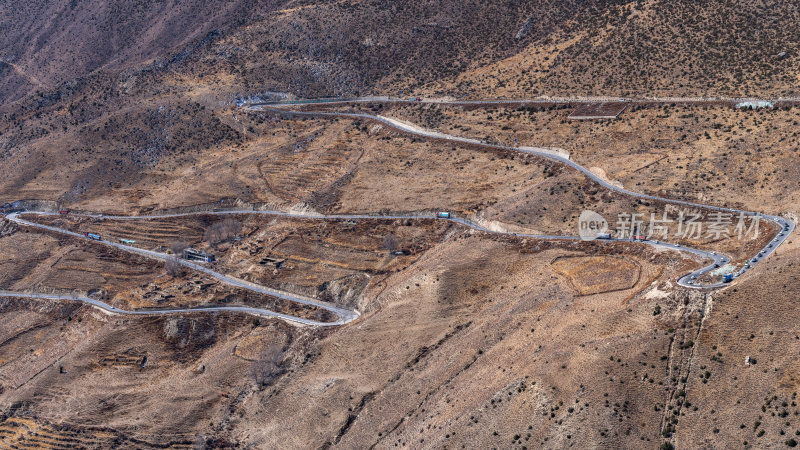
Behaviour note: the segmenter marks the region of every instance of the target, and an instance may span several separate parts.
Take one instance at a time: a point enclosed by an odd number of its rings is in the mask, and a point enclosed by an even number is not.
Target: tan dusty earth
[[[317,221],[237,215],[239,234],[213,243],[205,235],[221,218],[201,214],[174,219],[129,222],[68,217],[36,217],[43,223],[135,241],[141,248],[165,250],[180,241],[218,255],[217,271],[360,311],[360,319],[346,326],[325,330],[230,313],[188,313],[162,317],[115,316],[74,302],[0,297],[0,447],[21,448],[681,448],[788,448],[800,441],[798,309],[800,242],[795,235],[731,286],[712,292],[682,289],[675,278],[703,263],[673,250],[632,243],[552,241],[503,237],[438,220]],[[126,214],[256,208],[308,213],[450,212],[498,231],[576,235],[579,215],[590,208],[614,224],[619,214],[662,214],[669,204],[639,201],[599,188],[578,173],[546,159],[414,137],[369,120],[288,118],[236,108],[236,101],[376,95],[462,99],[597,96],[636,98],[656,96],[799,96],[800,12],[797,1],[491,1],[224,1],[124,2],[46,0],[0,4],[0,205],[22,199],[31,207]],[[378,114],[440,132],[503,144],[550,149],[633,191],[800,218],[799,107],[786,104],[750,112],[729,105],[630,104],[615,121],[571,121],[575,106],[542,104],[525,108],[373,103],[322,108]],[[318,311],[232,288],[188,270],[170,275],[165,265],[82,240],[2,222],[0,226],[0,289],[83,294],[126,308],[159,308],[216,304],[257,306],[322,320]],[[776,230],[763,229],[757,239],[658,237],[729,254],[737,264],[750,257]]]
[[[81,232],[98,232],[110,239],[133,239],[144,249],[166,249],[178,239],[218,255],[217,269],[259,283],[359,309],[363,318],[338,330],[318,330],[232,314],[186,314],[168,318],[123,318],[71,304],[7,299],[2,302],[7,320],[0,349],[0,405],[8,417],[0,425],[5,440],[50,445],[62,438],[101,448],[117,441],[128,447],[167,446],[342,447],[366,446],[393,447],[658,447],[667,439],[679,446],[783,444],[792,433],[793,369],[785,348],[794,346],[790,297],[798,270],[795,240],[734,285],[713,295],[676,287],[675,278],[700,264],[673,251],[623,243],[551,242],[498,237],[436,220],[321,221],[238,215],[241,239],[211,245],[203,235],[219,218],[202,214],[171,219],[124,221],[63,216],[34,216],[30,219]],[[415,139],[367,122],[253,118],[253,128],[263,135],[241,152],[202,155],[217,162],[200,169],[211,177],[242,181],[170,192],[145,188],[158,178],[137,180],[143,191],[161,196],[144,203],[123,187],[63,205],[73,209],[145,213],[236,197],[236,182],[252,189],[229,204],[327,213],[449,210],[504,229],[574,234],[580,210],[593,209],[612,217],[621,211],[659,209],[595,188],[576,173],[543,160]],[[5,224],[0,243],[3,287],[19,289],[96,291],[121,307],[140,308],[223,303],[286,308],[286,303],[233,291],[189,272],[173,279],[162,266],[74,239]],[[685,242],[744,258],[771,236],[765,230],[757,241],[706,240]],[[618,161],[595,159],[613,179]],[[775,330],[761,331],[767,308]],[[178,185],[192,179],[164,171]],[[561,136],[574,159],[585,158]],[[635,189],[646,188],[620,176],[626,186]],[[777,336],[784,340],[781,348],[770,345]],[[390,256],[390,247],[409,253]],[[746,355],[758,362],[744,367]]]
[[[523,394],[522,405],[534,405],[523,397],[546,388],[536,409],[553,407],[567,392],[595,405],[592,420],[607,428],[611,410],[592,398],[602,390],[616,391],[616,382],[596,383],[589,393],[579,393],[585,378],[551,378],[584,358],[607,359],[610,352],[622,358],[630,338],[653,345],[651,362],[665,365],[654,357],[668,344],[669,336],[652,330],[666,327],[653,314],[654,302],[636,294],[654,284],[668,283],[661,266],[669,255],[647,254],[642,246],[631,247],[631,264],[643,271],[635,287],[603,295],[577,296],[569,281],[553,269],[549,262],[559,256],[576,257],[597,245],[582,243],[565,245],[486,238],[470,233],[459,233],[427,252],[411,268],[392,274],[381,283],[369,286],[367,312],[370,319],[341,330],[326,332],[278,327],[291,337],[277,337],[275,325],[255,325],[245,317],[197,316],[169,319],[120,319],[75,306],[63,311],[61,322],[44,326],[55,305],[5,302],[9,314],[25,314],[27,307],[40,312],[43,327],[26,328],[22,323],[8,330],[16,337],[4,347],[10,369],[25,360],[42,365],[57,357],[59,363],[24,381],[27,372],[13,371],[15,377],[6,376],[6,403],[44,385],[50,391],[64,389],[64,395],[26,405],[27,411],[40,418],[37,427],[65,420],[82,439],[90,439],[91,430],[80,426],[98,419],[101,410],[79,406],[90,400],[117,411],[109,425],[117,436],[148,441],[144,436],[154,436],[162,443],[192,440],[191,434],[213,434],[265,446],[358,442],[379,440],[376,429],[393,440],[426,439],[415,430],[431,413],[447,433],[434,429],[427,442],[449,439],[443,435],[456,430],[466,441],[500,444],[513,437],[504,435],[536,424],[535,440],[550,436],[540,427],[553,421],[525,414],[530,420],[498,426],[498,436],[488,433],[470,434],[466,413],[478,416],[484,430],[497,414],[521,407],[505,391]],[[160,393],[136,388],[155,375],[187,405],[209,396],[200,416],[179,415],[168,420],[153,407],[164,402]],[[279,371],[262,389],[254,385],[250,368],[257,344],[287,344]],[[275,426],[268,411],[282,410],[297,402],[297,395],[314,405],[293,416],[291,428]],[[204,377],[224,381],[214,394],[188,393]],[[51,413],[68,398],[71,410],[82,411],[80,421]],[[340,407],[347,404],[361,417],[337,437],[349,413]],[[60,341],[42,354],[37,343],[48,337]],[[416,417],[391,431],[407,411]],[[230,415],[226,405],[233,405],[245,415]],[[566,340],[555,347],[545,335]],[[664,312],[664,318],[671,324],[680,318]],[[159,428],[144,426],[158,417]],[[33,345],[31,355],[16,353]],[[375,417],[371,411],[396,411]],[[126,378],[127,395],[118,390]],[[112,405],[104,396],[116,391]],[[207,430],[205,421],[215,423],[212,433]],[[102,337],[112,332],[118,336],[113,340]],[[659,299],[664,306],[677,300]],[[304,428],[302,437],[291,431]],[[598,251],[615,251],[606,245]],[[103,390],[87,388],[102,384]],[[455,267],[444,263],[459,260]],[[262,418],[253,423],[247,417]]]
[[[179,240],[216,254],[221,272],[358,310],[362,318],[346,327],[324,330],[236,314],[190,313],[158,318],[109,315],[76,303],[12,298],[0,299],[0,444],[19,447],[326,448],[454,448],[658,448],[667,440],[680,448],[782,447],[799,438],[796,303],[799,241],[795,238],[729,288],[710,293],[679,288],[674,279],[702,263],[674,251],[624,243],[549,242],[496,236],[441,221],[314,221],[239,215],[240,237],[210,244],[204,234],[220,218],[201,215],[153,221],[121,221],[39,216],[38,221],[164,250]],[[414,4],[406,17],[386,6],[379,15],[362,1],[301,6],[269,4],[254,12],[236,1],[213,16],[222,32],[215,37],[176,16],[175,45],[208,38],[160,60],[157,24],[119,51],[133,58],[126,65],[78,44],[75,66],[52,58],[48,77],[29,77],[45,64],[30,55],[64,54],[62,41],[28,36],[29,9],[9,33],[15,47],[33,41],[39,48],[12,64],[0,63],[0,95],[15,99],[0,106],[0,200],[49,200],[55,208],[126,214],[232,207],[330,214],[450,211],[496,230],[575,235],[580,212],[590,208],[612,221],[621,213],[661,213],[667,204],[637,201],[597,187],[577,172],[542,158],[418,138],[367,120],[290,119],[233,108],[234,98],[267,88],[298,95],[398,94],[461,97],[605,94],[694,95],[714,79],[714,92],[726,95],[784,95],[796,85],[796,25],[780,27],[780,37],[758,31],[774,28],[754,5],[717,5],[701,10],[692,2],[610,5],[578,15],[566,1],[531,9],[528,5],[474,5],[492,26],[487,28],[453,12],[465,10],[460,3]],[[674,198],[780,214],[799,215],[798,107],[742,111],[728,106],[645,105],[628,107],[616,121],[569,121],[573,107],[467,107],[371,104],[324,109],[368,111],[441,132],[504,144],[552,148],[628,189]],[[0,224],[0,289],[88,294],[122,308],[190,307],[216,304],[257,306],[319,320],[319,311],[229,288],[191,271],[169,276],[162,264],[75,239],[4,223]],[[673,34],[675,19],[697,33],[734,10],[741,21],[723,31],[739,43],[736,55],[708,54]],[[766,228],[756,240],[665,238],[729,254],[739,264],[772,237]],[[627,52],[626,36],[634,36],[657,57],[645,74]],[[382,28],[379,33],[350,33],[354,23]],[[774,10],[791,19],[795,5],[782,1]],[[390,41],[399,52],[388,65],[383,51]],[[156,12],[143,4],[139,24]],[[69,76],[85,76],[80,82],[59,84]],[[752,67],[745,75],[729,67]],[[243,20],[225,27],[228,16]]]

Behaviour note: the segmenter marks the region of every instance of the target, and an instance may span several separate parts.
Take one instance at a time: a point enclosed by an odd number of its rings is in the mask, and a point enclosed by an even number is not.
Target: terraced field
[[[136,241],[136,245],[145,248],[152,248],[166,246],[175,241],[197,242],[201,240],[203,235],[203,227],[189,222],[184,223],[172,221],[154,221],[143,228],[142,223],[134,221],[117,221],[113,222],[93,220],[91,221],[81,221],[75,229],[80,232],[90,232],[99,234],[108,240],[115,241],[119,239],[127,239]]]
[[[633,258],[626,258],[602,256],[591,257],[559,257],[551,263],[554,269],[568,278],[580,295],[589,295],[620,290],[630,289],[639,281],[640,273],[640,266]]]
[[[192,441],[177,442],[158,446],[142,441],[128,438],[117,432],[104,430],[76,429],[52,425],[29,418],[17,417],[3,417],[0,421],[0,448],[9,449],[58,449],[123,447],[146,448],[192,449],[194,446]]]
[[[313,201],[315,196],[325,195],[324,193],[314,189],[320,186],[331,185],[346,176],[355,166],[363,154],[362,151],[340,144],[330,148],[326,148],[323,152],[302,150],[286,150],[274,153],[271,158],[258,163],[258,169],[264,181],[272,192],[281,199],[288,202]]]
[[[273,256],[299,260],[311,263],[319,263],[357,271],[375,271],[380,269],[386,261],[392,259],[387,257],[386,251],[365,250],[342,245],[335,245],[328,243],[324,243],[320,246],[306,241],[301,236],[288,236],[269,253]]]
[[[135,349],[128,349],[124,351],[103,356],[99,362],[100,365],[106,367],[144,367],[147,361],[147,357],[146,352],[142,352]]]

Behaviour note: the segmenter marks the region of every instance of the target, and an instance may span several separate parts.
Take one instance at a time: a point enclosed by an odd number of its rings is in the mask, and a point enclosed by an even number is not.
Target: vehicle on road
[[[450,213],[448,212],[438,212],[437,214],[437,218],[442,218],[447,219],[451,217]]]
[[[136,242],[137,241],[128,239],[120,238],[119,241],[121,244],[128,245],[132,245],[136,243]]]
[[[729,283],[733,281],[734,275],[732,274],[726,274],[728,275],[724,275],[723,280],[724,283]]]
[[[647,240],[647,236],[643,235],[634,235],[633,238],[633,240],[639,240],[643,241]]]
[[[85,237],[86,237],[93,240],[100,241],[102,240],[101,236],[99,234],[86,232],[85,234],[84,232]]]
[[[191,248],[187,248],[189,249],[184,249],[182,257],[187,260],[200,261],[208,263],[215,262],[216,260],[215,255]]]
[[[58,213],[62,215],[70,214],[69,213],[70,211],[65,209],[63,210],[59,210]]]
[[[611,234],[609,233],[599,233],[596,235],[596,239],[604,239],[606,240],[611,239]]]

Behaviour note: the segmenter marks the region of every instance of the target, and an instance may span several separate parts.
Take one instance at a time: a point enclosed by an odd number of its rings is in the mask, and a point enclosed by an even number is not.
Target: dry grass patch
[[[273,347],[281,349],[285,348],[290,339],[286,334],[281,332],[276,329],[270,327],[262,330],[257,334],[253,334],[242,338],[236,346],[234,354],[248,361],[255,361],[262,357],[265,350]]]
[[[551,266],[558,272],[567,277],[574,288],[582,295],[590,295],[633,288],[639,280],[641,269],[639,264],[629,258],[623,258],[611,256],[592,256],[568,257],[559,257],[552,261]]]

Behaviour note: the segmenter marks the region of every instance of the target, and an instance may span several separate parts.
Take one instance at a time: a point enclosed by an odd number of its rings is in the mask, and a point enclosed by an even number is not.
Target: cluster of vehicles
[[[215,255],[211,254],[198,250],[192,248],[188,248],[183,251],[182,257],[187,260],[195,261],[199,261],[209,263],[215,262],[216,260]]]
[[[216,261],[216,257],[212,254],[191,248],[183,250],[182,258],[191,261],[199,261],[208,263],[212,263]],[[97,233],[85,232],[84,236],[89,239],[96,241],[101,241],[103,240],[101,235]],[[120,238],[118,243],[125,245],[131,246],[137,243],[135,240]]]
[[[612,234],[608,232],[604,232],[602,233],[598,233],[595,235],[595,239],[607,240],[611,240],[612,238]],[[645,241],[650,240],[644,235],[633,235],[631,239],[635,241]],[[654,241],[652,242],[658,243],[658,241]]]
[[[745,261],[744,267],[734,274],[733,275],[734,278],[740,276],[745,270],[749,269],[757,262],[768,254],[779,242],[789,231],[790,227],[788,223],[786,223],[783,228],[773,240],[767,244],[767,245],[764,249],[760,250],[758,254],[751,259]]]
[[[723,283],[730,283],[735,279],[742,275],[746,271],[754,266],[755,263],[767,256],[780,242],[790,230],[790,225],[783,221],[783,226],[775,238],[771,241],[751,259],[746,260],[741,268],[735,272],[723,275]],[[696,276],[692,276],[688,284],[694,284]],[[724,257],[720,259],[720,263],[726,263],[729,261]],[[718,268],[720,264],[714,264],[713,268]],[[716,255],[715,251],[710,253]]]
[[[723,275],[723,283],[729,283],[742,274],[770,252],[790,230],[790,225],[784,221],[782,228],[777,235],[764,249],[760,250],[758,254],[751,259],[746,261],[742,268],[736,272]],[[189,248],[184,251],[182,256],[184,259],[209,263],[215,262],[216,259],[214,255],[198,250]],[[87,232],[83,235],[89,239],[97,241],[102,241],[101,234]],[[596,233],[596,239],[607,240],[612,240],[612,234],[608,232]],[[686,284],[693,285],[697,282],[698,275],[689,273],[683,276],[689,278]],[[443,219],[449,219],[452,217],[450,212],[444,211],[440,211],[436,213],[436,218]],[[648,237],[644,235],[632,235],[632,240],[637,241],[648,241]],[[720,265],[728,262],[728,258],[722,257],[712,266],[719,269]],[[136,241],[128,239],[120,238],[119,243],[126,245],[134,245]],[[69,214],[69,210],[63,209],[58,211],[59,214],[64,215]],[[2,208],[8,208],[12,206],[7,203]],[[675,242],[674,247],[681,247]],[[717,256],[716,252],[711,252],[711,254]],[[658,240],[651,241],[658,244]]]

